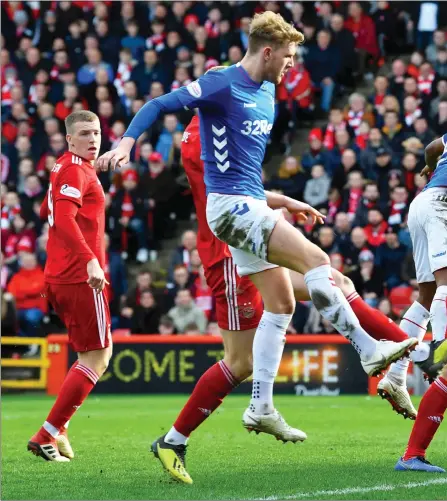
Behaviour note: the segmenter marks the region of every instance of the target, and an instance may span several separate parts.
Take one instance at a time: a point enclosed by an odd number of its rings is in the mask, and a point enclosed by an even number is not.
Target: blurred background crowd
[[[395,320],[417,296],[411,244],[406,222],[409,203],[424,187],[428,180],[418,174],[424,166],[424,148],[432,139],[447,132],[447,52],[445,27],[446,2],[288,2],[26,1],[2,1],[1,76],[2,151],[1,160],[2,333],[38,336],[61,331],[63,327],[41,294],[49,226],[37,217],[53,165],[66,148],[63,121],[70,112],[87,108],[98,114],[102,129],[102,152],[114,147],[137,111],[148,101],[193,81],[213,66],[239,63],[247,47],[250,17],[267,9],[280,13],[305,34],[306,42],[300,47],[296,63],[277,88],[276,119],[264,168],[265,187],[305,201],[328,214],[327,224],[314,228],[302,224],[299,228],[329,254],[334,267],[348,274],[365,300]],[[191,195],[180,157],[181,135],[193,112],[166,115],[139,139],[130,163],[120,172],[99,175],[106,193],[108,262],[113,327],[133,334],[152,333],[218,334],[213,298],[205,280],[196,247],[195,216]],[[309,303],[299,303],[289,333],[333,333],[332,327],[323,322]]]

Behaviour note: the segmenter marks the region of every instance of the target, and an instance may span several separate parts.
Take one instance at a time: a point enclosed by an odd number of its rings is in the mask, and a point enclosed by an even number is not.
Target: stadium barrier
[[[94,391],[98,394],[111,393],[190,393],[198,379],[205,370],[223,357],[223,346],[220,336],[185,336],[137,335],[133,336],[115,335],[113,339],[114,345],[114,352],[107,371],[100,380]],[[341,335],[295,335],[288,337],[279,373],[276,382],[275,392],[300,395],[368,394],[370,383],[361,366],[357,353]],[[56,395],[69,368],[77,357],[68,347],[68,339],[66,335],[49,335],[48,340],[48,348],[50,363],[47,391],[51,395]],[[248,380],[237,388],[237,392],[248,393],[252,390]]]
[[[47,374],[50,363],[48,356],[48,346],[46,338],[9,337],[2,337],[2,345],[40,345],[40,353],[38,358],[26,358],[22,359],[6,358],[1,358],[2,372],[1,388],[5,389],[47,389]],[[39,369],[39,377],[34,379],[28,378],[27,379],[13,378],[9,379],[10,375],[6,374],[5,368],[30,369]]]

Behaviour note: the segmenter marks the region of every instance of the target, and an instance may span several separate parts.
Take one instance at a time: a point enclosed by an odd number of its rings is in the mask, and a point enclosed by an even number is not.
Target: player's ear
[[[71,137],[72,137],[70,134],[66,134],[66,141],[68,145],[69,147],[70,145]]]
[[[265,62],[270,60],[272,56],[272,52],[273,52],[271,47],[264,47],[263,52]]]

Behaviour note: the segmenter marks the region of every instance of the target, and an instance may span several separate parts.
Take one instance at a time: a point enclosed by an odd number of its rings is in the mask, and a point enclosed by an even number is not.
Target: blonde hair
[[[285,21],[281,15],[270,11],[266,11],[261,14],[256,14],[250,24],[248,48],[250,52],[257,52],[262,46],[271,45],[278,47],[290,43],[300,44],[304,42],[304,35],[293,27],[293,25]]]
[[[80,110],[74,112],[67,116],[65,120],[65,124],[66,130],[68,134],[73,134],[73,124],[80,122],[92,122],[99,121],[99,117],[94,113],[90,111],[86,110]]]

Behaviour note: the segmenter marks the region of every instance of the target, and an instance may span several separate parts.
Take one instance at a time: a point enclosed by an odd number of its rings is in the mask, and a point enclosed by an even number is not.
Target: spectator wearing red
[[[349,173],[347,177],[347,185],[343,192],[343,204],[342,208],[344,212],[346,212],[351,222],[354,218],[361,201],[363,190],[364,180],[362,172],[353,170]]]
[[[36,256],[31,253],[25,252],[21,254],[20,263],[20,269],[12,278],[7,289],[15,298],[20,324],[20,334],[23,336],[28,336],[32,337],[38,335],[39,330],[42,319],[48,310],[48,302],[47,298],[42,296],[45,286],[43,270],[38,266]]]
[[[13,220],[16,215],[20,215],[21,210],[19,197],[17,193],[13,191],[8,191],[2,198],[1,219],[2,241],[2,245],[4,241],[3,231],[11,229],[11,224]]]
[[[420,71],[417,80],[418,89],[421,95],[429,97],[431,96],[435,79],[435,73],[432,66],[429,62],[425,62],[421,64]]]
[[[333,107],[329,114],[329,120],[328,125],[324,128],[323,143],[325,148],[330,152],[335,146],[335,135],[337,131],[342,130],[348,130],[349,135],[353,135],[353,132],[344,116],[341,108],[337,108]]]
[[[376,248],[385,242],[385,233],[388,227],[387,223],[384,219],[383,214],[377,208],[373,208],[368,211],[368,223],[364,229],[367,242],[372,248]]]
[[[374,83],[374,91],[369,98],[369,102],[373,105],[374,109],[374,113],[377,115],[379,106],[382,105],[385,96],[389,94],[389,82],[387,76],[380,75],[375,78]]]
[[[389,207],[388,225],[392,226],[401,225],[405,222],[408,211],[408,191],[406,187],[400,185],[393,188],[391,192],[390,198]]]
[[[64,85],[63,96],[64,100],[57,103],[55,107],[54,113],[55,117],[62,121],[73,111],[73,106],[75,102],[79,99],[79,94],[78,87],[74,84],[68,83]],[[87,104],[88,103],[84,102],[85,107],[87,108]]]
[[[352,32],[356,40],[356,44],[355,46],[359,55],[359,71],[360,75],[364,75],[366,68],[367,61],[371,58],[375,61],[379,55],[379,49],[377,41],[376,30],[375,24],[371,17],[365,14],[359,2],[350,2],[348,9],[349,16],[345,22],[345,27]]]
[[[308,109],[312,103],[312,88],[310,75],[301,60],[298,61],[286,74],[279,85],[277,87],[277,99],[281,102],[286,103],[289,110],[292,114],[294,112],[295,106],[301,109]]]
[[[415,182],[415,178],[417,175],[418,160],[416,155],[412,152],[408,152],[403,155],[402,161],[402,165],[404,169],[404,182],[406,187],[409,192],[414,194],[416,190]]]
[[[408,130],[412,130],[414,124],[417,119],[422,117],[422,110],[419,104],[419,100],[412,96],[407,96],[404,100],[403,106],[404,108],[404,127]]]
[[[424,57],[422,53],[418,51],[416,51],[411,54],[410,62],[407,67],[407,71],[408,75],[412,77],[417,79],[420,73],[420,68],[422,64],[424,61]]]
[[[6,230],[2,236],[2,250],[4,251],[5,257],[7,263],[14,263],[18,258],[20,252],[35,252],[36,235],[34,229],[27,227],[25,217],[20,213],[13,217],[10,230]]]
[[[202,264],[199,269],[199,274],[192,285],[191,290],[196,305],[203,311],[206,316],[208,321],[212,321],[214,319],[215,311],[215,301],[212,292],[211,288],[207,284],[203,268]]]
[[[366,121],[370,127],[374,127],[375,121],[374,116],[367,103],[365,96],[362,94],[355,92],[349,96],[349,103],[347,108],[344,114],[344,120],[354,132],[357,136],[358,130],[362,122],[362,121]]]
[[[325,148],[323,148],[323,134],[322,130],[318,128],[313,128],[309,133],[308,139],[310,148],[303,155],[301,159],[301,164],[303,168],[306,173],[310,174],[311,168],[315,165],[323,165],[327,171],[329,164],[329,155]]]

